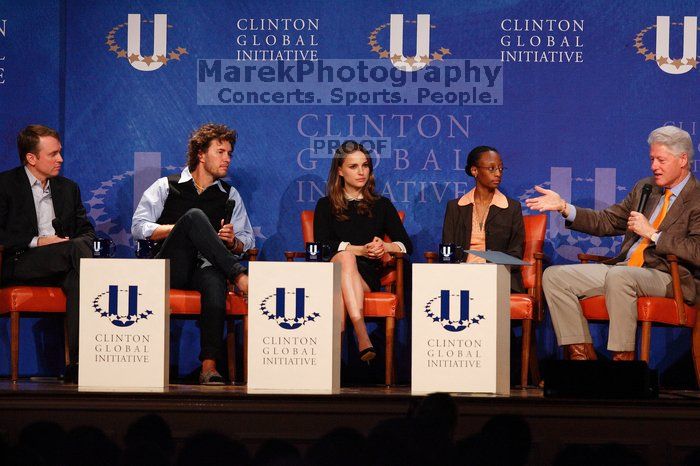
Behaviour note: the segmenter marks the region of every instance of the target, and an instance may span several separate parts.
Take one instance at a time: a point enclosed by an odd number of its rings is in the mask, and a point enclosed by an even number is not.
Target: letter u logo
[[[443,256],[450,256],[452,253],[452,248],[449,246],[443,246],[441,252]]]
[[[448,331],[457,332],[462,330],[467,327],[465,325],[469,320],[469,290],[460,290],[459,299],[459,319],[450,319],[450,290],[441,290],[440,303],[441,301],[440,319],[443,323],[443,327]]]
[[[403,53],[403,29],[404,23],[402,14],[392,14],[390,18],[390,55],[392,63],[395,67],[403,71],[412,72],[417,71],[423,68],[428,64],[430,40],[430,15],[426,14],[417,14],[417,20],[416,45],[416,54],[414,58],[420,58],[425,57],[425,61],[407,60]]]
[[[695,61],[697,54],[697,16],[684,16],[683,53],[682,59],[670,61],[670,18],[667,16],[657,16],[656,27],[656,61],[661,70],[670,74],[683,74],[693,69],[692,65],[688,64],[689,60]],[[666,63],[662,63],[665,59]]]
[[[109,285],[109,291],[108,314],[113,325],[121,327],[127,327],[136,322],[138,301],[138,286],[129,286],[128,293],[128,317],[126,321],[118,320],[118,313],[119,291],[117,285]]]
[[[305,314],[305,288],[295,288],[295,313],[294,318],[286,318],[286,292],[285,288],[276,288],[276,314],[280,327],[288,330],[292,330],[300,327],[303,322]]]
[[[309,254],[313,255],[313,256],[317,255],[318,251],[318,246],[317,244],[313,244],[309,246],[309,251],[308,249]]]
[[[132,67],[140,71],[154,71],[160,68],[163,64],[158,57],[165,57],[166,53],[167,39],[167,14],[154,14],[154,21],[153,57],[149,64],[141,60],[130,61]],[[141,14],[128,14],[128,35],[127,52],[129,57],[135,55],[141,58]]]

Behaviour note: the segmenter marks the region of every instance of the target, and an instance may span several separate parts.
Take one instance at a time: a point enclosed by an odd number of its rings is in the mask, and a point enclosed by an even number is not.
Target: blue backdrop
[[[0,170],[17,165],[14,136],[25,124],[40,123],[59,128],[64,138],[64,174],[80,183],[88,212],[98,231],[109,235],[118,243],[118,255],[131,256],[130,224],[135,202],[155,177],[181,170],[189,133],[204,122],[223,122],[239,131],[230,180],[241,192],[253,223],[262,260],[283,260],[282,251],[301,248],[299,211],[313,208],[324,188],[333,143],[348,138],[365,139],[376,148],[378,189],[407,214],[405,225],[415,244],[414,261],[421,261],[423,251],[436,249],[446,203],[473,187],[463,172],[467,152],[478,144],[497,146],[507,167],[502,188],[509,196],[525,200],[535,184],[553,187],[578,205],[600,208],[622,199],[635,181],[649,173],[646,136],[652,129],[667,124],[682,126],[696,139],[699,69],[683,58],[684,17],[698,17],[698,2],[575,1],[369,2],[178,1],[103,2],[68,0],[15,2],[0,0]],[[22,321],[22,375],[55,373],[61,365],[61,325],[50,319]],[[552,263],[574,262],[577,252],[612,253],[619,248],[620,238],[592,238],[565,230],[559,217],[551,215],[546,249]],[[652,365],[665,370],[680,362],[688,347],[687,331],[659,330],[654,333]],[[197,369],[198,331],[194,323],[176,322],[174,326],[173,361],[181,375]],[[408,379],[410,330],[406,319],[399,327],[400,376]],[[550,322],[538,328],[539,357],[551,357],[557,350]],[[0,320],[1,351],[9,354],[8,323]],[[670,33],[657,42],[657,24],[670,16]],[[601,349],[607,336],[604,326],[594,328],[594,337]],[[1,357],[0,373],[9,373],[9,357]],[[167,25],[164,35],[158,30],[159,18]],[[294,73],[301,69],[309,71],[300,81]],[[671,45],[666,57],[662,55],[664,42]],[[390,39],[400,33],[403,24],[403,41]],[[286,75],[277,66],[293,68]]]

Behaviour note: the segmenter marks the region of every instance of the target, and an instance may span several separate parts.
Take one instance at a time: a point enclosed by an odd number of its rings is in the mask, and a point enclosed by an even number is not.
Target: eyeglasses
[[[476,167],[485,169],[492,174],[498,171],[498,172],[503,173],[506,169],[506,167],[500,166],[502,167],[486,166],[478,166]]]

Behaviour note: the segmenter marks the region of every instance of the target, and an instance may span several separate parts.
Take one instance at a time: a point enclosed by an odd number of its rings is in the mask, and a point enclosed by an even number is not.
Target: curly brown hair
[[[207,151],[212,141],[217,140],[221,142],[228,141],[231,145],[233,152],[237,138],[237,132],[223,124],[207,123],[202,126],[193,132],[188,142],[187,163],[190,172],[194,171],[199,163],[199,153]]]

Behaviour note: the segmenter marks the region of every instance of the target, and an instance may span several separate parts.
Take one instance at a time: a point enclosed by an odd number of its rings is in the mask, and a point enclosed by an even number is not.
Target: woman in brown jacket
[[[486,250],[499,251],[522,259],[525,235],[521,204],[516,200],[507,197],[498,190],[504,171],[503,163],[500,155],[495,148],[487,146],[478,146],[469,153],[465,170],[466,174],[474,178],[476,183],[475,187],[461,198],[450,201],[447,206],[442,233],[442,243],[452,243],[466,250]],[[511,289],[515,292],[524,292],[519,267],[512,267],[511,272]],[[468,263],[485,262],[482,258],[470,254],[465,258]]]

